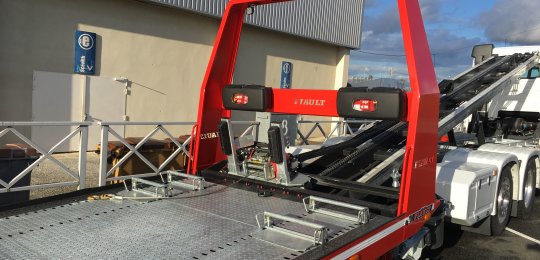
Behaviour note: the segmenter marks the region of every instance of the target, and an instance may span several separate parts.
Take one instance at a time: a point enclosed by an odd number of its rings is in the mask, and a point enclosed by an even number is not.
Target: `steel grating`
[[[216,257],[227,259],[291,259],[302,253],[284,247],[254,238],[252,234],[258,230],[255,215],[267,211],[285,215],[294,216],[321,223],[329,223],[330,220],[306,214],[301,203],[272,197],[259,197],[256,193],[219,185],[213,185],[202,192],[192,191],[182,193],[171,199],[146,202],[123,200],[70,201],[63,204],[35,210],[31,208],[0,219],[0,255],[4,258],[15,259],[122,258],[138,259],[147,258],[201,259]],[[356,226],[346,221],[335,221],[327,225],[331,238],[342,234]]]

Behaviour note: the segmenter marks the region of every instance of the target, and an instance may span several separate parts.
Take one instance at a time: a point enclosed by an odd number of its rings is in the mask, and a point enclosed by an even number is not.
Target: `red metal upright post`
[[[436,77],[419,4],[417,0],[399,0],[398,4],[402,29],[403,39],[408,67],[411,90],[409,95],[408,118],[409,123],[407,137],[405,158],[403,167],[398,214],[411,213],[435,202],[435,181],[439,108],[440,97]],[[406,232],[405,237],[415,234],[424,222],[420,222],[415,225],[409,225],[410,232]]]
[[[221,97],[221,92],[224,86],[230,84],[232,81],[241,33],[246,9],[251,5],[255,5],[282,2],[284,0],[232,0],[227,5],[216,39],[209,63],[201,89],[199,103],[197,123],[197,130],[195,136],[194,158],[193,167],[190,173],[194,173],[226,158],[220,148],[217,131],[217,126],[222,117],[230,117],[230,112],[223,109]]]
[[[440,204],[435,199],[435,181],[438,123],[439,107],[439,91],[418,0],[398,0],[399,11],[409,75],[411,91],[408,95],[408,129],[405,158],[403,164],[402,179],[398,209],[398,218],[390,223],[331,254],[324,259],[344,259],[358,254],[363,259],[372,259],[382,256],[419,231],[433,210],[432,206],[436,207]]]

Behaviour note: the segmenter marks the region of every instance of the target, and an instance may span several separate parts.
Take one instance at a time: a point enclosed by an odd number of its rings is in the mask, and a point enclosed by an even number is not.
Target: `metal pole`
[[[88,119],[88,114],[89,114],[87,102],[88,88],[88,76],[86,75],[82,75],[82,81],[83,79],[82,86],[82,98],[81,96],[82,110],[81,108],[82,113],[81,118],[82,116],[82,121],[87,121]]]
[[[78,189],[85,189],[86,187],[86,176],[87,156],[88,134],[88,126],[81,126],[79,127],[80,131],[79,162],[79,185]]]
[[[101,143],[100,160],[99,181],[99,186],[101,187],[106,185],[107,175],[107,166],[108,148],[108,144],[109,126],[107,125],[102,125],[101,136]]]

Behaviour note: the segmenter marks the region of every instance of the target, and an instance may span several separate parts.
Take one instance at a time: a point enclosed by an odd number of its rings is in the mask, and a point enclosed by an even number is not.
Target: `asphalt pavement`
[[[534,211],[530,219],[526,220],[515,218],[511,218],[507,229],[499,236],[488,236],[459,230],[459,226],[449,225],[445,225],[445,239],[443,249],[427,254],[426,259],[519,259],[523,259],[540,260],[540,224],[540,191],[537,189]],[[522,234],[517,234],[508,230],[509,228]]]

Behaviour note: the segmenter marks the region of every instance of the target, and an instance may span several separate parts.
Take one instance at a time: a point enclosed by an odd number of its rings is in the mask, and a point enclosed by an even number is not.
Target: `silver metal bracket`
[[[169,197],[169,189],[168,185],[151,181],[140,178],[134,177],[131,180],[132,191],[145,194],[148,195],[158,198],[163,197]],[[148,185],[155,189],[155,192],[139,188],[137,184],[142,184],[140,183]]]
[[[227,124],[229,135],[229,141],[231,145],[232,154],[228,155],[227,161],[228,163],[229,174],[241,175],[240,164],[236,151],[237,149],[235,140],[234,135],[233,127],[230,119],[222,119],[222,122],[226,122]]]
[[[205,179],[199,176],[190,175],[185,173],[174,171],[166,171],[164,172],[159,173],[162,174],[166,174],[167,176],[167,181],[168,189],[171,190],[175,187],[184,188],[201,191],[205,188]],[[191,181],[193,182],[191,184],[189,183],[178,181],[173,180],[173,177],[178,177],[187,179]]]
[[[305,210],[309,213],[313,212],[330,216],[342,219],[353,221],[358,223],[365,224],[369,222],[369,208],[357,205],[341,202],[323,198],[312,196],[310,196],[303,199]],[[357,214],[353,215],[344,213],[334,210],[325,209],[321,207],[320,203],[349,209],[357,211]]]
[[[259,217],[260,214],[256,215],[256,220],[259,228],[264,229],[271,231],[275,231],[290,237],[296,238],[311,242],[314,245],[320,245],[325,244],[328,240],[327,228],[325,226],[303,220],[296,218],[268,212],[262,213],[263,221],[261,224]],[[275,225],[275,220],[292,223],[305,227],[314,229],[312,236],[289,229],[283,227],[279,227]]]

